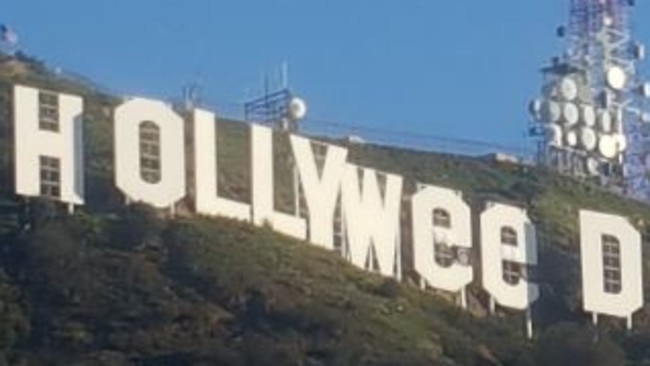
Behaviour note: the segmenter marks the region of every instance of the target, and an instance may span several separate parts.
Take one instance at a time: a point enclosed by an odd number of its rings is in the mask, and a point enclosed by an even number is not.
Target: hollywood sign
[[[216,116],[208,110],[193,110],[193,132],[194,209],[197,214],[229,217],[271,227],[279,232],[330,250],[335,248],[335,219],[339,221],[343,239],[342,255],[352,263],[364,269],[373,269],[386,276],[401,279],[401,213],[403,198],[403,177],[381,172],[347,162],[347,148],[318,142],[325,150],[318,165],[312,146],[316,142],[297,135],[289,136],[293,159],[308,212],[307,218],[276,211],[274,202],[273,131],[266,126],[250,124],[251,172],[251,203],[246,203],[218,196]],[[410,226],[415,270],[425,286],[458,294],[465,307],[465,289],[477,276],[471,260],[473,237],[478,235],[481,275],[482,286],[491,298],[491,309],[496,304],[508,308],[526,311],[529,335],[532,330],[530,307],[539,297],[539,287],[525,274],[538,263],[536,230],[525,209],[491,201],[478,216],[478,232],[473,232],[472,215],[460,192],[419,182],[416,192],[410,196]],[[84,204],[83,100],[78,96],[45,92],[30,87],[15,85],[13,92],[15,147],[15,191],[20,196],[53,198],[72,206]],[[187,195],[185,122],[170,106],[158,101],[136,98],[125,102],[114,110],[115,185],[129,201],[141,201],[159,208],[172,208]],[[583,302],[584,310],[593,314],[596,322],[599,314],[623,318],[632,326],[632,314],[644,306],[643,292],[641,235],[624,217],[584,210],[576,218],[580,224]]]

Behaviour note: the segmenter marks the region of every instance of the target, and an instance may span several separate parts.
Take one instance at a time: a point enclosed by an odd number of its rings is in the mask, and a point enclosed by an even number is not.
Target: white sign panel
[[[527,267],[537,265],[537,245],[535,229],[529,219],[525,210],[515,207],[491,202],[481,216],[481,249],[483,276],[483,286],[500,305],[513,309],[526,310],[536,301],[539,295],[539,290],[537,285],[530,282],[525,278]]]
[[[14,86],[14,126],[15,148],[15,181],[17,194],[31,197],[44,196],[57,199],[63,202],[80,205],[84,203],[83,128],[82,124],[83,102],[80,97],[64,94],[46,93],[33,88],[21,86]]]
[[[327,249],[333,249],[333,223],[336,206],[341,188],[341,184],[346,167],[347,149],[331,145],[327,145],[324,165],[320,174],[317,167],[311,141],[303,137],[292,135],[291,144],[304,194],[307,207],[310,213],[309,218],[309,225],[310,241],[315,244]]]
[[[257,225],[261,226],[268,223],[277,231],[301,240],[307,239],[307,231],[305,219],[299,217],[275,211],[274,202],[274,169],[272,128],[257,125],[251,125],[252,168],[253,206],[253,215],[254,221]]]
[[[217,130],[215,116],[212,112],[201,110],[194,110],[194,149],[196,189],[195,194],[195,204],[197,213],[201,214],[227,217],[244,221],[251,221],[251,209],[250,205],[227,199],[218,196],[218,178],[217,155],[217,146],[216,142]]]
[[[376,171],[372,169],[362,168],[349,164],[344,175],[342,194],[343,214],[346,224],[348,244],[347,254],[352,263],[361,268],[367,269],[371,267],[370,263],[374,258],[378,263],[380,273],[386,276],[400,277],[400,256],[401,252],[400,239],[400,213],[402,190],[402,177],[386,173],[384,189],[380,188]],[[359,170],[362,174],[361,185],[359,179]]]
[[[159,208],[171,207],[186,195],[184,135],[184,121],[167,105],[161,102],[147,99],[135,98],[123,104],[116,109],[114,123],[116,184],[130,200],[144,202]],[[159,156],[158,166],[160,177],[155,181],[145,181],[143,174],[143,164],[141,144],[142,140],[146,138],[143,134],[151,130],[157,131],[158,156]],[[152,126],[150,130],[144,131],[146,126]],[[157,167],[147,167],[153,170]]]
[[[583,210],[580,213],[581,251],[584,310],[597,314],[602,314],[625,318],[631,318],[632,314],[643,307],[642,243],[640,234],[624,217]]]
[[[472,237],[471,214],[469,206],[464,202],[460,193],[449,189],[431,186],[423,186],[412,198],[413,245],[414,269],[431,286],[437,289],[453,292],[460,291],[473,281],[473,270],[471,266],[458,263],[454,258],[449,266],[436,260],[436,243],[450,247],[472,249]]]

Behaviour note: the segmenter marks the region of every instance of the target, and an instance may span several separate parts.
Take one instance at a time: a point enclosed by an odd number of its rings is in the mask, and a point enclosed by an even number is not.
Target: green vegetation
[[[627,335],[620,344],[604,333],[595,342],[593,330],[575,323],[550,326],[533,344],[524,340],[521,317],[505,314],[491,318],[473,317],[444,300],[409,286],[358,270],[331,253],[263,229],[224,219],[187,218],[165,219],[146,206],[138,204],[125,207],[119,215],[84,213],[26,217],[23,229],[2,241],[0,296],[3,306],[0,315],[0,364],[23,365],[391,365],[548,365],[549,359],[584,359],[584,365],[623,365],[623,346],[636,350],[644,358],[643,337]]]
[[[538,276],[543,296],[535,306],[536,336],[532,341],[525,340],[523,315],[500,310],[496,316],[486,316],[487,297],[477,284],[470,287],[470,312],[463,312],[440,294],[420,291],[410,263],[410,247],[404,247],[405,277],[403,284],[355,269],[335,254],[266,230],[227,220],[184,216],[192,204],[190,197],[179,206],[180,217],[170,218],[142,204],[122,205],[123,199],[113,186],[112,109],[119,101],[85,85],[50,73],[41,63],[23,55],[21,60],[0,57],[0,290],[0,365],[460,365],[530,366],[545,365],[650,365],[650,307],[635,316],[636,330],[626,333],[623,322],[607,318],[597,330],[590,326],[589,316],[581,312],[577,209],[586,208],[626,215],[644,234],[650,219],[650,208],[594,187],[527,166],[493,163],[476,158],[420,152],[370,145],[349,145],[351,162],[406,176],[406,191],[413,191],[416,181],[460,189],[477,213],[488,199],[526,206],[537,225],[541,240]],[[17,199],[12,193],[11,86],[14,82],[82,95],[87,113],[85,123],[87,200],[89,204],[72,216],[50,201]],[[241,123],[219,120],[220,193],[245,201],[250,201],[248,133]],[[288,211],[292,208],[290,175],[282,163],[287,153],[284,135],[277,134],[277,208]],[[644,252],[645,279],[650,279],[650,257]]]

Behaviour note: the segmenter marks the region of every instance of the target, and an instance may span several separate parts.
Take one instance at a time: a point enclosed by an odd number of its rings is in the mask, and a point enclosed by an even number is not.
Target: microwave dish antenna
[[[306,116],[308,110],[306,102],[302,99],[298,97],[293,97],[289,103],[289,116],[292,120],[297,121],[303,120]]]

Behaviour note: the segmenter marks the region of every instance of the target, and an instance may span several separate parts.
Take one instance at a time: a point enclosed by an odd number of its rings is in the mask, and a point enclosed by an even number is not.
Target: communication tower
[[[539,163],[561,173],[580,178],[589,179],[642,200],[650,201],[650,127],[650,114],[645,111],[645,103],[650,97],[650,85],[642,80],[637,66],[645,57],[645,47],[632,39],[630,27],[629,14],[634,4],[634,0],[571,0],[569,24],[557,29],[557,35],[567,40],[569,46],[563,55],[552,58],[550,65],[542,68],[543,82],[541,97],[531,101],[529,109],[534,121],[530,130],[537,143]]]

